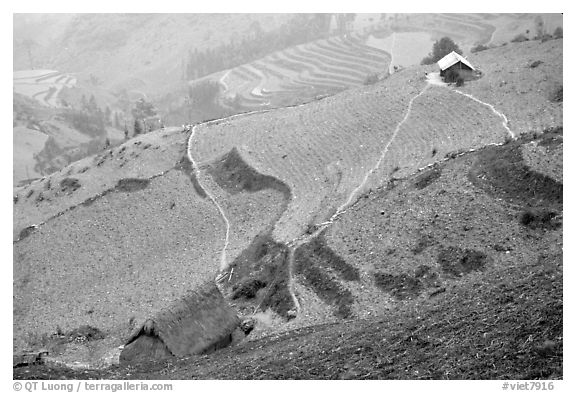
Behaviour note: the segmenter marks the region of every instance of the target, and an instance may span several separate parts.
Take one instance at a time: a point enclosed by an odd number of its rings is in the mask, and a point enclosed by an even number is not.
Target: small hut
[[[175,356],[180,357],[204,353],[227,346],[232,342],[232,334],[241,322],[233,309],[228,305],[214,282],[211,280],[185,294],[183,298],[176,301],[167,308],[148,320],[137,330],[129,338],[120,356],[120,362],[133,362],[164,359]]]
[[[459,75],[465,79],[473,75],[476,70],[474,66],[465,58],[457,53],[453,51],[445,56],[437,62],[440,69],[440,76],[443,77],[451,70],[456,71]]]

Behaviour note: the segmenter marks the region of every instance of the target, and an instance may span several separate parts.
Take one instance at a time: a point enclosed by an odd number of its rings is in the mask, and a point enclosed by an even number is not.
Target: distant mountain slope
[[[35,99],[43,105],[56,107],[61,105],[58,95],[61,90],[65,87],[73,87],[76,83],[76,78],[70,75],[62,74],[60,72],[51,70],[29,70],[25,71],[18,71],[14,72],[13,80],[14,84],[13,87],[15,93],[21,94]]]
[[[26,53],[28,46],[37,63],[48,64],[52,68],[65,72],[81,72],[85,75],[94,74],[109,87],[141,88],[149,92],[158,93],[182,78],[182,62],[190,49],[196,48],[200,50],[227,43],[233,38],[247,34],[251,24],[256,21],[264,31],[276,27],[291,16],[278,14],[73,14],[64,16],[44,15],[16,15],[15,20],[25,27],[16,31],[15,60],[15,69],[31,69]],[[48,39],[43,40],[41,31],[35,31],[34,27],[48,25]],[[32,40],[33,44],[25,45],[24,39]]]

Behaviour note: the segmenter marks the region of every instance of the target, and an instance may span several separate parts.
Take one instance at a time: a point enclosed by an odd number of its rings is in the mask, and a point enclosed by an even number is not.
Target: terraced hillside
[[[388,53],[379,49],[365,45],[357,35],[315,41],[273,53],[259,60],[217,75],[217,78],[225,88],[225,95],[238,98],[243,106],[248,109],[260,109],[264,107],[277,107],[307,101],[319,95],[332,94],[347,88],[362,85],[367,76],[376,73],[382,73],[387,70],[390,58]]]
[[[65,87],[73,87],[76,83],[76,78],[70,75],[61,73],[53,70],[28,70],[24,71],[15,71],[13,78],[13,88],[14,92],[34,99],[46,106],[55,107],[61,106],[58,96],[59,92]]]
[[[503,277],[518,275],[533,267],[534,274],[560,276],[562,198],[561,159],[546,160],[547,155],[557,157],[562,148],[561,129],[552,130],[543,142],[527,137],[500,147],[485,147],[521,135],[545,122],[510,104],[517,98],[499,89],[498,80],[485,71],[511,50],[517,64],[530,64],[534,55],[549,67],[545,73],[534,73],[539,67],[500,68],[516,74],[507,80],[511,87],[530,91],[518,99],[526,105],[537,102],[542,113],[554,113],[545,127],[562,126],[562,104],[549,98],[544,88],[553,87],[562,75],[562,41],[517,44],[481,52],[472,60],[483,72],[483,77],[460,88],[431,84],[423,75],[430,67],[409,67],[374,85],[355,88],[308,104],[230,117],[192,126],[191,131],[174,129],[147,134],[119,147],[77,163],[45,179],[16,190],[14,201],[14,239],[15,349],[40,344],[56,330],[68,331],[86,323],[103,331],[108,339],[90,353],[85,345],[77,344],[93,360],[102,357],[102,350],[119,344],[152,314],[202,280],[218,275],[219,288],[242,318],[256,320],[251,339],[290,329],[396,312],[403,308],[431,314],[436,304],[425,299],[438,299],[441,311],[448,319],[447,303],[470,300],[474,285],[501,285]],[[530,324],[524,331],[541,340],[561,341],[555,312],[552,323],[538,328]],[[72,301],[64,296],[64,288],[77,288],[76,281],[89,288]],[[541,290],[543,295],[548,290],[555,308],[559,281]],[[537,264],[549,257],[553,266],[544,272]],[[536,307],[529,320],[535,324],[544,309]],[[490,85],[494,100],[475,89]],[[421,168],[450,158],[449,162],[418,172]],[[487,299],[486,313],[500,302]],[[480,152],[451,159],[471,150]],[[514,122],[534,127],[515,127]],[[524,333],[513,336],[525,341]]]
[[[525,161],[521,152],[533,145],[550,158],[562,158],[562,128],[548,131],[535,139],[530,135],[501,146],[492,146],[448,160],[431,168],[395,181],[394,185],[377,189],[353,207],[320,236],[297,251],[299,263],[296,278],[310,292],[327,301],[334,298],[331,310],[350,313],[347,320],[326,321],[296,330],[298,319],[288,322],[293,330],[228,348],[211,355],[171,361],[112,367],[106,370],[75,372],[65,368],[40,366],[26,370],[15,369],[15,377],[135,379],[546,379],[563,379],[562,252],[562,184],[537,172],[542,168],[537,161]],[[302,303],[303,312],[308,312],[313,303]],[[561,170],[561,159],[555,169]]]
[[[225,120],[198,127],[198,134],[192,147],[194,156],[203,164],[222,156],[235,147],[243,158],[260,172],[280,179],[290,187],[294,196],[287,211],[276,226],[275,235],[278,240],[288,241],[294,238],[308,226],[320,223],[327,219],[361,181],[363,177],[379,160],[385,147],[387,156],[379,170],[366,186],[382,184],[394,169],[408,173],[443,156],[448,152],[460,149],[478,147],[490,142],[498,142],[510,135],[501,117],[488,106],[456,93],[445,87],[427,86],[422,71],[408,69],[374,87],[358,89],[303,106]],[[544,43],[527,43],[478,53],[472,60],[482,70],[486,67],[485,76],[477,81],[469,83],[461,90],[475,92],[478,85],[478,97],[492,103],[510,119],[510,128],[515,135],[538,128],[562,123],[562,105],[551,101],[542,86],[553,89],[561,75],[561,57],[551,55],[561,53],[561,40]],[[511,62],[515,75],[508,79],[510,88],[502,90],[491,68],[499,56],[515,58]],[[508,89],[526,89],[527,93],[517,98],[491,100],[483,95],[485,91],[492,91],[494,96],[508,93]],[[541,53],[548,68],[541,71],[529,67],[530,52]],[[542,105],[541,113],[552,113],[551,117],[540,117],[537,123],[529,109],[532,105]],[[526,82],[534,78],[541,84],[534,88]],[[418,98],[414,100],[408,114],[408,103],[419,94]],[[520,120],[533,127],[520,127]],[[534,46],[540,46],[541,51],[536,51]]]

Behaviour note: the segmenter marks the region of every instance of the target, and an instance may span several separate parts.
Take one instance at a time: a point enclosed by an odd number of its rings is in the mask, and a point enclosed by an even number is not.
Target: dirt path
[[[502,124],[512,138],[516,137],[515,136],[513,132],[511,130],[508,125],[509,122],[506,116],[502,113],[496,110],[493,105],[490,104],[480,100],[470,94],[464,93],[456,89],[451,90],[459,94],[467,97],[481,104],[489,107],[493,112],[494,113],[502,119]]]
[[[228,219],[223,209],[217,201],[216,199],[210,192],[202,183],[201,178],[199,171],[199,168],[191,153],[191,148],[197,127],[197,125],[192,127],[192,131],[190,136],[188,140],[187,153],[188,158],[191,163],[197,179],[198,183],[203,190],[219,211],[222,218],[225,224],[226,228],[225,237],[225,241],[221,253],[220,265],[220,269],[224,269],[227,265],[227,254],[226,254],[229,243],[230,224]]]
[[[451,86],[443,81],[439,73],[435,72],[436,73],[428,73],[426,78],[429,85],[433,85],[445,87],[449,88],[456,93],[464,96],[476,102],[486,106],[490,108],[492,112],[502,119],[502,124],[512,138],[516,137],[511,130],[508,125],[509,122],[506,116],[502,113],[496,110],[493,105],[486,102],[480,100],[472,95],[450,87]]]
[[[219,80],[219,82],[224,88],[224,93],[229,90],[229,88],[225,81],[225,80],[228,76],[231,71],[231,69],[227,71],[226,72]]]
[[[390,75],[394,73],[394,63],[393,65],[394,55],[395,37],[395,32],[393,32],[392,35],[392,43],[390,53],[391,58],[390,60],[389,69],[389,73]]]
[[[346,210],[346,209],[354,200],[365,185],[373,172],[379,168],[386,155],[391,144],[394,140],[403,124],[406,122],[410,115],[413,103],[417,98],[424,94],[430,85],[427,84],[421,92],[416,95],[409,101],[408,108],[404,117],[397,125],[390,139],[383,149],[381,154],[375,165],[366,173],[362,181],[351,193],[346,201],[339,207],[334,215],[326,223],[330,223]]]
[[[293,281],[292,277],[293,277],[294,256],[296,247],[289,247],[288,274],[288,290],[293,301],[297,313],[300,313],[301,308],[298,300],[295,294],[293,287]]]

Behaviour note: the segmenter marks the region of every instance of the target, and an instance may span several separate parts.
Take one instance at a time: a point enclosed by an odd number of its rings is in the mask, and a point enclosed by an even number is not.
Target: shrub
[[[428,57],[423,58],[421,62],[421,65],[430,65],[435,63],[436,61],[430,56],[426,56]]]
[[[124,178],[119,180],[115,188],[116,191],[123,192],[128,192],[139,191],[145,189],[149,185],[150,181],[149,179],[129,178]]]
[[[64,178],[60,183],[60,188],[61,192],[71,193],[75,191],[81,187],[81,184],[78,179],[74,178]]]
[[[440,249],[436,261],[442,267],[442,271],[449,276],[460,277],[473,271],[483,270],[489,259],[485,253],[476,250],[468,249],[463,249],[451,246],[449,247]]]
[[[471,53],[474,53],[482,51],[489,49],[489,47],[481,44],[479,44],[471,48]]]
[[[531,68],[535,68],[539,66],[539,65],[543,63],[542,61],[538,60],[536,61],[535,61],[528,66]]]
[[[250,299],[254,298],[259,290],[266,287],[267,284],[261,280],[252,278],[253,279],[248,279],[239,283],[234,286],[232,295],[232,299],[236,299],[241,298]]]
[[[546,209],[526,209],[520,213],[519,220],[520,224],[528,228],[533,229],[554,229],[558,228],[561,224],[557,222],[553,222],[552,219],[558,215],[554,212]]]
[[[560,87],[555,88],[550,95],[550,101],[555,102],[563,102],[563,86],[558,86]]]
[[[442,172],[440,167],[435,167],[428,170],[417,176],[414,181],[414,185],[419,191],[427,187],[435,181],[441,177]]]
[[[554,32],[553,35],[555,39],[558,39],[563,38],[563,31],[562,27],[557,27]]]
[[[398,275],[394,275],[380,272],[373,272],[374,284],[383,291],[387,292],[398,300],[412,299],[418,297],[425,287],[420,280],[405,273],[402,273]]]
[[[457,86],[461,86],[464,84],[464,80],[461,76],[458,70],[454,69],[450,69],[445,73],[444,78],[444,82],[449,83],[456,83]]]
[[[528,39],[525,35],[521,34],[516,35],[511,41],[512,42],[521,42],[528,41]]]
[[[377,73],[375,73],[368,75],[365,79],[363,83],[365,84],[363,85],[370,85],[374,84],[379,81],[379,78]]]

